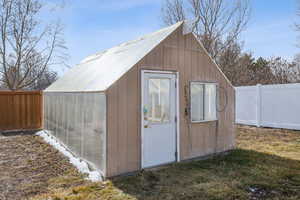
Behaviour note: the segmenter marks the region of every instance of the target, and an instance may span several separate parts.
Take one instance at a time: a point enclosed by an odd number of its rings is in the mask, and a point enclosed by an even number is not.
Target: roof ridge
[[[165,27],[156,31],[149,33],[146,34],[138,37],[138,38],[131,40],[130,40],[120,43],[119,44],[106,49],[95,53],[88,56],[81,61],[80,60],[80,64],[82,64],[87,63],[99,58],[105,54],[106,52],[115,48],[120,47],[126,46],[137,42],[154,35],[164,31],[168,29],[174,28],[173,27],[178,25],[179,24],[184,22],[182,21],[181,21],[169,26]]]
[[[104,91],[112,84],[116,81],[136,64],[146,55],[150,52],[165,39],[182,25],[183,22],[179,22],[175,24],[142,36],[136,39],[125,42],[87,57],[79,64],[56,81],[45,90],[47,92],[76,91]]]

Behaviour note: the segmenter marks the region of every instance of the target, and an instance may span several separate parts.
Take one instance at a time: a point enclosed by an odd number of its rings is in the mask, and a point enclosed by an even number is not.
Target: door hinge
[[[175,88],[177,88],[177,81],[175,81]]]
[[[175,116],[175,123],[177,123],[177,116]]]
[[[175,159],[177,162],[177,150],[175,153]]]

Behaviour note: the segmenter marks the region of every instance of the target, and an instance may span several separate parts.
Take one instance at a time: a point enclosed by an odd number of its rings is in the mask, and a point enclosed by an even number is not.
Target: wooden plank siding
[[[31,91],[17,92],[4,91],[0,91],[0,131],[21,130],[28,130],[41,129],[43,126],[43,99],[42,92]]]
[[[184,160],[207,155],[217,152],[222,152],[233,148],[235,139],[234,126],[234,104],[235,99],[234,89],[219,70],[192,34],[182,35],[182,27],[180,27],[146,56],[121,78],[110,87],[107,92],[108,116],[108,121],[107,134],[108,142],[107,155],[108,159],[107,166],[107,177],[140,170],[141,164],[141,106],[141,70],[162,70],[175,71],[179,73],[179,84],[180,134],[180,154],[181,160]],[[188,86],[190,81],[204,81],[217,82],[219,85],[219,108],[227,104],[226,109],[218,114],[218,121],[211,122],[195,123],[190,124],[188,118],[185,114],[185,110],[188,104],[185,91]],[[118,101],[114,100],[118,97]]]

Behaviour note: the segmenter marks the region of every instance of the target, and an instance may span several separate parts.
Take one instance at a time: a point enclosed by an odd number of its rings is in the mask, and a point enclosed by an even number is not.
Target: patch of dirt
[[[74,168],[63,155],[49,145],[42,141],[40,137],[32,135],[12,135],[8,136],[0,135],[0,200],[11,200],[27,199],[31,196],[46,192],[48,187],[48,180],[62,175],[71,170],[75,170]]]
[[[281,194],[275,190],[269,190],[265,188],[256,186],[253,186],[248,188],[250,199],[251,200],[260,200],[267,199],[271,197],[274,198],[272,197],[280,196]]]

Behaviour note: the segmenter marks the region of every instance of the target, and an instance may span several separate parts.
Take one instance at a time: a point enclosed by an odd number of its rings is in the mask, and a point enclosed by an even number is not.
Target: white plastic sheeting
[[[78,65],[74,67],[61,78],[55,82],[45,90],[53,92],[58,91],[68,92],[75,91],[104,91],[117,80],[128,71],[161,42],[183,24],[183,22],[178,22],[178,23],[150,34],[144,36],[136,40],[126,42],[110,49],[100,52],[85,59]]]
[[[300,84],[278,84],[276,85],[260,85],[254,86],[236,87],[236,122],[242,124],[254,125],[258,126],[280,128],[293,129],[300,130],[300,120],[299,116],[300,110]]]
[[[106,97],[104,93],[94,92],[63,93],[63,92],[44,92],[44,117],[45,129],[49,131],[52,135],[56,137],[76,155],[82,158],[90,163],[104,174],[105,174],[106,160]]]
[[[87,179],[92,181],[95,182],[104,180],[102,178],[103,175],[101,174],[97,171],[93,171],[91,170],[86,162],[76,157],[66,148],[58,141],[57,141],[55,137],[54,137],[47,131],[44,130],[39,132],[35,134],[43,138],[47,143],[51,145],[63,154],[68,158],[70,163],[74,165],[78,170],[80,172],[88,175]]]

